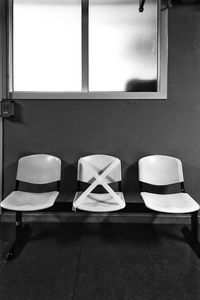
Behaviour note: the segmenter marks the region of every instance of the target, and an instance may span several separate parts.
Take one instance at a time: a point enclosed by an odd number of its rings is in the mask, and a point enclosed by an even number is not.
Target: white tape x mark
[[[102,185],[112,197],[114,199],[122,206],[124,206],[124,202],[112,188],[105,182],[105,178],[114,168],[117,165],[118,161],[116,160],[112,162],[100,176],[97,171],[93,169],[95,168],[87,162],[84,161],[84,167],[85,167],[92,173],[95,178],[95,179],[91,185],[81,194],[79,198],[78,197],[74,203],[73,202],[73,207],[76,209],[82,200],[84,200],[92,191],[98,185]]]

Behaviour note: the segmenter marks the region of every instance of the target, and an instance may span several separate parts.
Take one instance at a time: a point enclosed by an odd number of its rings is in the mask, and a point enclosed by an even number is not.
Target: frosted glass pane
[[[144,12],[139,14],[139,0],[90,0],[89,13],[89,91],[157,91],[157,0],[149,0],[145,2]]]
[[[81,55],[81,0],[14,0],[13,23],[13,53],[14,91],[45,91],[49,92],[54,91],[58,92],[67,91],[81,91],[82,86]]]

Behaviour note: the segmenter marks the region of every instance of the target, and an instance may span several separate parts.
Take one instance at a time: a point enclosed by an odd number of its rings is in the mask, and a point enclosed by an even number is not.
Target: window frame
[[[168,10],[162,10],[161,1],[163,0],[157,0],[157,23],[158,32],[157,36],[158,48],[157,62],[158,74],[158,90],[155,92],[135,92],[117,91],[93,92],[87,91],[88,83],[88,4],[89,0],[82,0],[81,4],[82,18],[82,36],[86,37],[86,42],[82,40],[82,54],[84,58],[82,61],[82,74],[83,78],[82,83],[82,92],[56,92],[14,91],[13,88],[13,0],[8,0],[8,10],[7,39],[8,53],[7,58],[8,62],[7,75],[7,94],[9,99],[47,99],[62,99],[77,100],[81,99],[92,100],[103,99],[107,100],[112,99],[121,100],[125,99],[129,100],[140,99],[167,99],[167,79],[168,57]],[[87,18],[83,18],[84,12],[87,11]]]

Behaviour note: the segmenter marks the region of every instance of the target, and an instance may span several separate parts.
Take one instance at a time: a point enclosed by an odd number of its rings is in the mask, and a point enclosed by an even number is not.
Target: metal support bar
[[[181,192],[184,193],[185,193],[185,191],[184,182],[181,182]]]
[[[139,181],[139,191],[141,194],[142,190],[142,183],[143,182]]]
[[[198,239],[198,211],[196,211],[191,213],[191,231],[189,230],[187,226],[184,226],[181,231],[182,231],[184,237],[186,241],[194,252],[200,259],[200,243]]]
[[[79,180],[77,182],[77,191],[81,191],[81,184]]]
[[[60,181],[61,180],[57,181],[57,191],[60,191]]]
[[[119,181],[118,184],[118,189],[120,193],[121,191],[121,181]]]
[[[16,234],[17,236],[20,232],[22,228],[22,212],[18,211],[16,213],[16,223],[15,221],[16,225]]]
[[[191,215],[191,227],[192,239],[194,240],[198,240],[198,211],[194,211],[196,212],[192,212]]]
[[[89,19],[89,0],[83,0],[82,3],[82,92],[88,92],[89,79],[88,62],[89,60],[88,55],[89,31],[88,27],[89,22],[88,17]]]

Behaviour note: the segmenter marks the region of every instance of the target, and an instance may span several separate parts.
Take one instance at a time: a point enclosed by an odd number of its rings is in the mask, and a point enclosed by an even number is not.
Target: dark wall
[[[137,160],[143,156],[151,154],[163,154],[178,157],[183,161],[186,185],[187,190],[200,202],[200,78],[200,7],[197,3],[193,5],[180,4],[177,1],[169,12],[169,60],[168,83],[168,100],[102,100],[88,101],[84,100],[16,101],[16,116],[11,120],[5,120],[4,127],[4,194],[7,195],[12,189],[14,185],[17,159],[21,156],[34,153],[49,153],[59,156],[63,161],[63,174],[62,191],[74,191],[76,186],[76,162],[80,156],[98,153],[114,155],[121,158],[123,171],[123,190],[138,193],[137,172]]]

